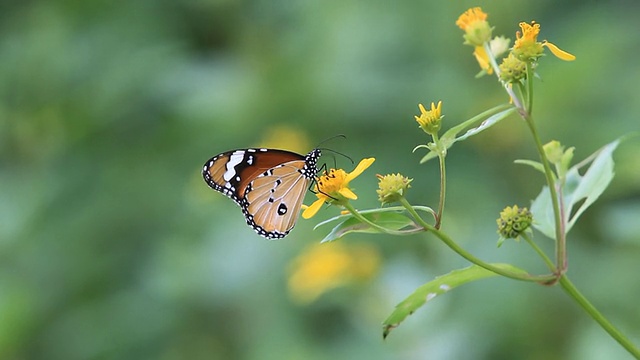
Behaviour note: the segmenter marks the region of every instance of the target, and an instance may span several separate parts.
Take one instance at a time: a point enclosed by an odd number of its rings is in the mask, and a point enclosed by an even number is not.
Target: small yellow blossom
[[[426,110],[422,104],[419,104],[419,108],[421,112],[420,116],[414,116],[416,120],[422,129],[427,133],[432,135],[437,134],[441,127],[441,120],[443,116],[441,114],[442,101],[438,101],[437,107],[432,101],[430,110]]]
[[[481,46],[486,42],[488,42],[491,38],[492,29],[486,19],[488,15],[479,7],[468,9],[468,10],[457,19],[456,24],[458,26],[465,32],[464,38],[465,40],[465,44],[476,46]]]
[[[402,198],[410,186],[410,182],[413,180],[403,176],[399,174],[389,174],[384,176],[380,175],[376,175],[379,180],[379,189],[377,189],[379,200],[382,204],[394,203]]]
[[[513,53],[521,60],[526,62],[535,60],[543,54],[543,48],[541,43],[537,42],[537,37],[540,30],[540,24],[533,22],[530,24],[522,21],[519,25],[522,31],[516,31],[516,38],[513,49]]]
[[[534,61],[539,57],[543,55],[543,48],[546,47],[557,57],[562,60],[569,61],[575,60],[575,56],[558,48],[557,46],[547,41],[540,42],[536,41],[540,31],[540,25],[533,21],[529,24],[522,21],[519,25],[522,31],[516,31],[516,40],[513,48],[513,52],[520,60],[528,62],[530,61]]]
[[[500,246],[503,241],[510,238],[516,239],[525,231],[529,228],[533,221],[533,217],[530,211],[526,208],[519,208],[515,205],[512,207],[507,207],[500,213],[500,217],[497,221],[498,229],[498,234],[500,234],[500,239],[497,246]]]
[[[338,205],[341,205],[348,201],[357,199],[357,196],[348,186],[351,181],[357,177],[372,164],[376,160],[373,158],[369,158],[361,160],[352,172],[347,173],[342,169],[332,169],[317,178],[315,188],[315,192],[318,199],[311,205],[306,208],[303,212],[302,217],[308,219],[314,216],[325,202]]]
[[[380,267],[380,257],[376,248],[370,245],[361,244],[347,245],[340,243],[333,243],[329,244],[315,244],[309,247],[290,264],[290,274],[288,280],[288,289],[293,299],[299,303],[310,303],[326,292],[335,288],[365,281],[373,277]]]

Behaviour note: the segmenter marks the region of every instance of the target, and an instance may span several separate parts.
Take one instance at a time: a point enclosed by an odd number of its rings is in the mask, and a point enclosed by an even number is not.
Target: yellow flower
[[[309,247],[290,264],[290,274],[288,280],[288,289],[293,299],[299,303],[311,303],[324,293],[332,289],[368,280],[376,273],[380,265],[380,257],[376,248],[370,245],[361,244],[353,245],[348,245],[340,243],[333,243],[329,244],[315,244]]]
[[[350,200],[356,200],[357,196],[348,186],[351,181],[357,177],[372,164],[376,160],[373,158],[369,158],[361,160],[352,172],[347,173],[342,169],[332,169],[317,178],[315,189],[317,200],[303,211],[302,217],[308,219],[314,216],[325,202],[338,205],[342,205]]]
[[[416,120],[422,129],[427,133],[432,135],[437,134],[441,127],[441,121],[442,117],[441,112],[442,101],[438,101],[437,107],[432,101],[430,110],[426,110],[422,104],[419,104],[419,108],[421,112],[420,116],[414,116]]]
[[[480,7],[475,7],[468,10],[457,19],[456,24],[458,26],[465,32],[464,38],[465,40],[465,44],[476,46],[481,46],[486,42],[488,42],[491,38],[492,29],[486,20],[487,14],[482,11]]]
[[[545,40],[542,43],[537,41],[537,37],[540,31],[540,25],[532,21],[531,25],[522,21],[519,25],[522,31],[516,31],[516,40],[513,48],[513,52],[521,61],[530,61],[535,60],[543,54],[544,47],[546,47],[557,57],[562,60],[569,61],[575,60],[575,56],[558,48],[557,46]]]

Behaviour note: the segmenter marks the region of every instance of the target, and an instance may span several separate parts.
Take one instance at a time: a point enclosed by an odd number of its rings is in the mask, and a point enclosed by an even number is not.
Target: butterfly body
[[[240,206],[247,222],[259,235],[269,239],[275,239],[285,237],[294,226],[299,216],[303,200],[310,183],[315,177],[317,173],[317,161],[321,154],[320,149],[314,149],[305,156],[290,151],[263,148],[261,149],[238,149],[219,154],[208,160],[203,167],[203,178],[208,185],[215,190],[229,197]]]

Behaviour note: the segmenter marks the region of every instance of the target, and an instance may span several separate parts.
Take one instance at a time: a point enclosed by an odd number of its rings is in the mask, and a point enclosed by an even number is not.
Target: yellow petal
[[[338,191],[340,194],[346,198],[353,200],[355,200],[357,199],[357,195],[350,190],[349,188],[345,187],[343,187]]]
[[[545,41],[544,40],[543,45],[544,46],[545,46],[557,57],[562,60],[568,61],[572,61],[576,59],[577,58],[573,55],[569,53],[562,50],[555,45],[549,42]]]
[[[480,66],[483,70],[487,71],[487,74],[491,75],[493,73],[493,69],[491,67],[489,63],[489,59],[488,55],[483,47],[479,46],[475,48],[475,50],[473,54],[475,57]]]
[[[323,200],[319,199],[309,206],[303,211],[302,216],[304,219],[308,219],[312,217],[319,211],[322,206],[324,202]]]
[[[351,173],[347,174],[347,175],[343,183],[345,187],[350,181],[354,179],[358,176],[372,164],[375,160],[375,158],[368,158],[360,161],[360,162],[357,166]]]

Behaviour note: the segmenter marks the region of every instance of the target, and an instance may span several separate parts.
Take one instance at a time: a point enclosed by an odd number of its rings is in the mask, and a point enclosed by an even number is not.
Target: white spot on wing
[[[236,176],[236,172],[235,167],[243,161],[245,152],[243,151],[237,151],[230,154],[229,160],[225,166],[227,170],[224,172],[223,179],[228,182],[229,181]]]
[[[446,291],[450,290],[452,288],[449,285],[445,284],[441,284],[439,287],[441,290]]]

